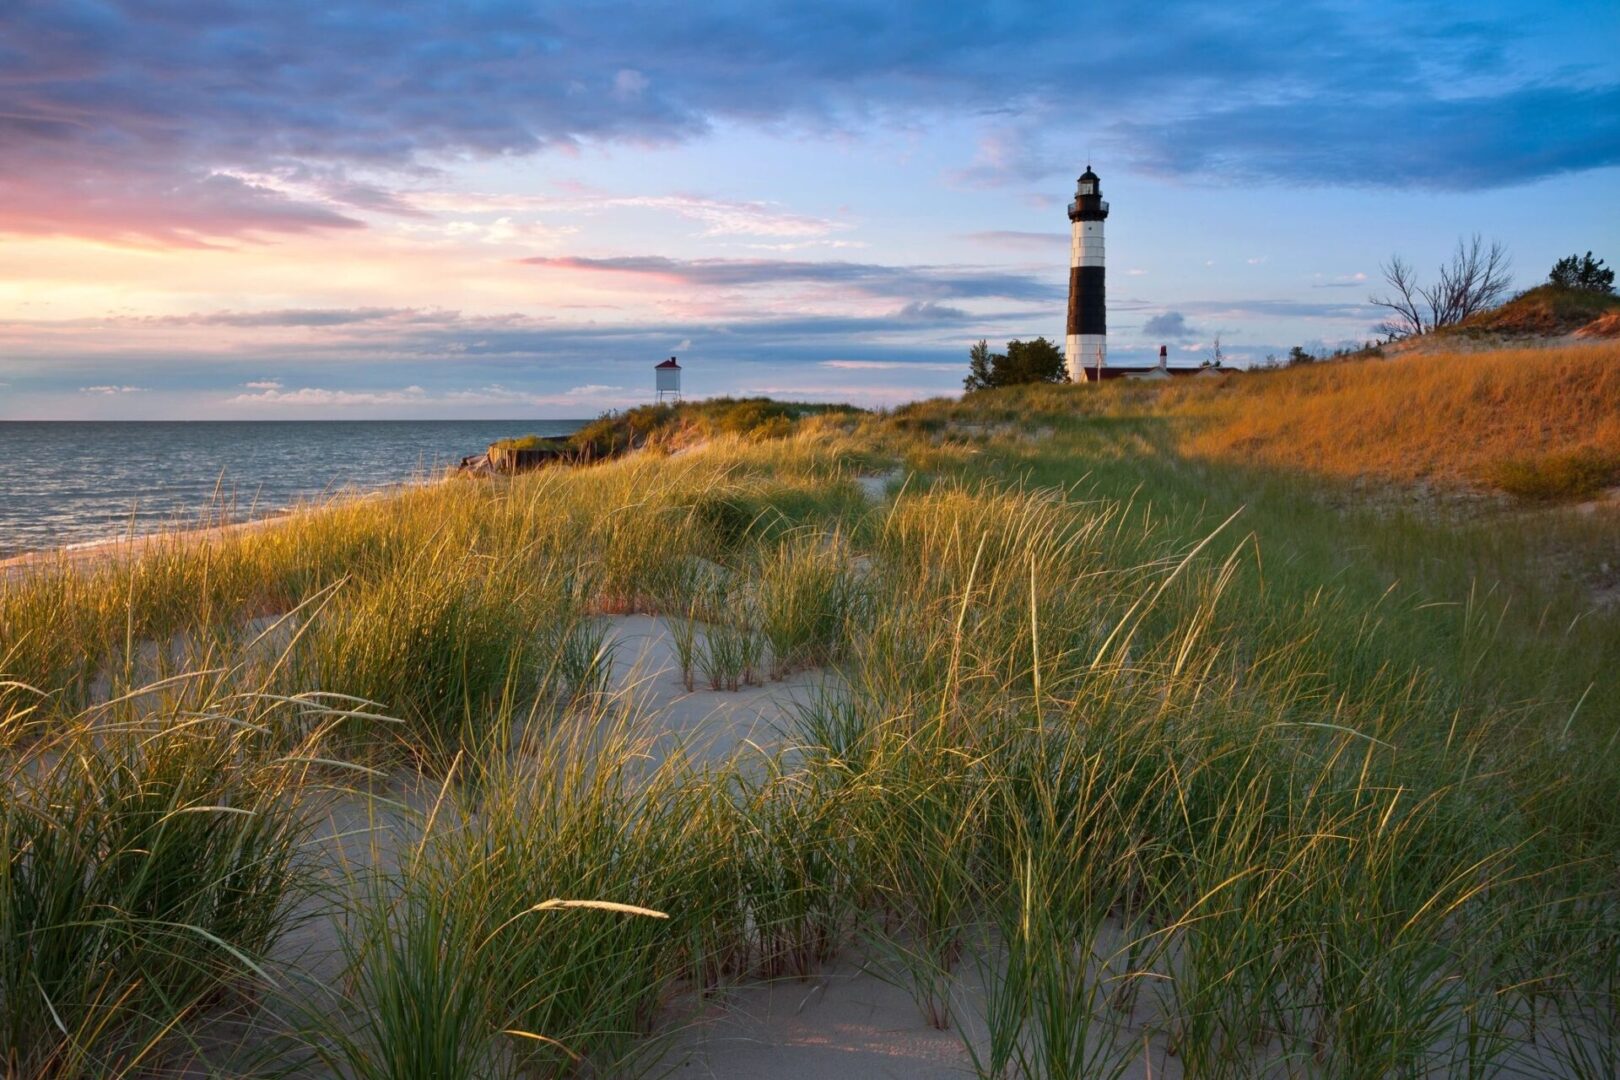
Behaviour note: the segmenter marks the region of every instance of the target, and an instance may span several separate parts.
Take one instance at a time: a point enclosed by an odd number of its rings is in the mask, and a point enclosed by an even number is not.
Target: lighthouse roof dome
[[[1088,164],[1086,170],[1079,178],[1080,181],[1090,180],[1095,182],[1100,179]]]

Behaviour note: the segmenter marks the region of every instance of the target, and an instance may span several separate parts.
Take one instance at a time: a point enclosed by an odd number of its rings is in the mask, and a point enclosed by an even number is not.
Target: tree
[[[1601,259],[1594,260],[1589,250],[1584,257],[1574,255],[1558,260],[1549,274],[1549,282],[1560,287],[1612,294],[1615,275],[1614,270],[1605,267],[1605,261]]]
[[[1389,309],[1392,313],[1391,317],[1380,323],[1375,329],[1394,338],[1424,333],[1427,328],[1418,299],[1419,289],[1413,269],[1399,254],[1392,256],[1388,264],[1381,264],[1380,268],[1392,292],[1384,297],[1369,297],[1371,304]]]
[[[1015,339],[1009,342],[1005,353],[991,353],[985,339],[970,348],[970,371],[964,382],[964,388],[969,392],[997,387],[1031,383],[1053,383],[1066,381],[1067,375],[1062,352],[1043,336],[1027,342]]]
[[[1025,383],[1058,383],[1068,380],[1063,353],[1052,343],[1042,336],[1028,342],[1016,340],[1008,342],[1007,353],[1008,381],[1002,385]]]
[[[964,383],[965,390],[970,392],[989,388],[994,385],[994,363],[997,358],[990,351],[986,340],[982,339],[970,349],[970,372]]]
[[[1509,289],[1511,261],[1503,244],[1494,240],[1487,249],[1477,233],[1468,242],[1460,239],[1450,262],[1439,267],[1437,282],[1430,286],[1420,285],[1413,267],[1397,254],[1380,267],[1390,291],[1382,296],[1371,296],[1370,302],[1393,313],[1376,328],[1393,338],[1408,337],[1459,323],[1472,315],[1500,304]]]

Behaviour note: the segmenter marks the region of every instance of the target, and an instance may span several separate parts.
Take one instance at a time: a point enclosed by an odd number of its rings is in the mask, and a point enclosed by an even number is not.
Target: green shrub
[[[1620,482],[1620,456],[1595,448],[1587,447],[1571,451],[1505,460],[1496,464],[1489,475],[1493,485],[1504,491],[1522,498],[1549,501],[1590,499],[1607,487]]]
[[[511,450],[523,450],[536,449],[549,444],[550,440],[538,435],[531,434],[519,437],[511,437],[498,440],[491,444],[492,449]]]

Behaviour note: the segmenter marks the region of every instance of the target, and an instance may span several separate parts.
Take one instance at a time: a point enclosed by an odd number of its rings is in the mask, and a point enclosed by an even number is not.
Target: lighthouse
[[[1109,210],[1108,203],[1101,198],[1099,179],[1089,166],[1079,178],[1075,200],[1068,205],[1068,215],[1071,222],[1071,268],[1065,356],[1070,381],[1077,382],[1101,379],[1106,360],[1104,225]]]

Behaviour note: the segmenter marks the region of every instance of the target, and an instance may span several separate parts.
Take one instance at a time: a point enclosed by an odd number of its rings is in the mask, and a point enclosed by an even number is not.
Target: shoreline
[[[315,502],[297,503],[269,511],[259,516],[205,525],[175,526],[160,525],[149,531],[20,552],[0,558],[0,582],[43,568],[66,566],[81,568],[86,564],[138,557],[149,547],[162,542],[207,543],[243,533],[263,529],[310,511],[394,495],[410,489],[423,488],[442,483],[456,476],[454,469],[448,469],[438,477],[394,482],[381,487],[364,490],[340,491]]]
[[[145,549],[157,543],[169,541],[206,542],[242,532],[264,527],[300,512],[289,508],[264,517],[212,525],[181,528],[162,528],[136,535],[81,542],[68,545],[22,552],[0,559],[0,576],[7,576],[41,566],[75,565],[138,555]]]
[[[221,526],[282,517],[298,509],[440,480],[469,455],[485,450],[492,441],[533,432],[545,435],[570,434],[588,421],[582,419],[478,418],[439,419],[309,420],[0,421],[4,457],[0,470],[0,570],[59,559],[80,560],[82,551],[122,555],[156,535],[218,532]]]

